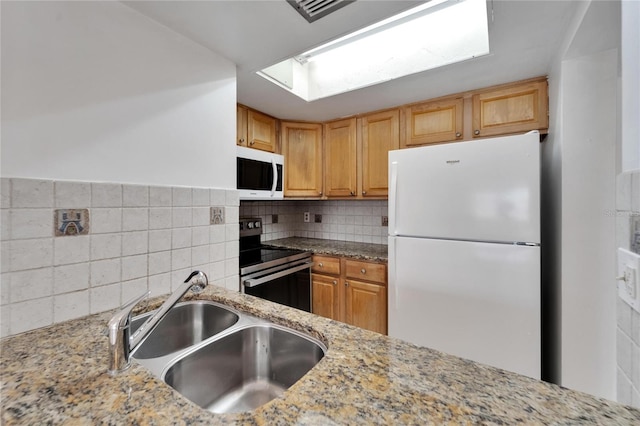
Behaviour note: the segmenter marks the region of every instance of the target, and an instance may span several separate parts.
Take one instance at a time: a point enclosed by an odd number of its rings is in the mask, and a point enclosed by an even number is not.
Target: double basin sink
[[[297,331],[235,310],[211,301],[200,300],[180,303],[173,307],[156,327],[136,349],[132,356],[140,363],[178,392],[201,407],[216,413],[226,413],[251,411],[279,396],[304,375],[323,358],[326,348],[322,342]],[[132,334],[153,312],[132,318]]]

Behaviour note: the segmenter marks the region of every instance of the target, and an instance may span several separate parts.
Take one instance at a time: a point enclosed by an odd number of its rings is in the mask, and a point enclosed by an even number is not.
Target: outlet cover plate
[[[624,277],[624,279],[620,278],[617,281],[619,297],[628,304],[635,310],[640,313],[640,255],[622,248],[618,248],[618,256],[617,277]]]

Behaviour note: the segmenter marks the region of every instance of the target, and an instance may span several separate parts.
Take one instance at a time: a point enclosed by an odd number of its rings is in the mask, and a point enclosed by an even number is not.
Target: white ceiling
[[[381,0],[358,0],[311,24],[303,18],[284,0],[237,1],[124,1],[128,6],[222,55],[237,64],[237,94],[239,102],[282,119],[321,121],[394,106],[472,89],[548,74],[551,61],[560,46],[577,4],[575,1],[551,1],[489,0],[487,4],[489,21],[491,55],[410,76],[312,102],[307,102],[265,80],[254,72],[294,55],[423,2],[421,1]]]

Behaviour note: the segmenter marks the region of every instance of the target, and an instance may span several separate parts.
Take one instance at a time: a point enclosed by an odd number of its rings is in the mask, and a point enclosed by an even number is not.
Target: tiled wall
[[[264,225],[263,236],[264,241],[294,236],[301,237],[361,242],[383,244],[387,244],[387,226],[382,226],[382,217],[387,216],[388,202],[375,200],[330,200],[292,201],[288,200],[278,202],[242,201],[240,207],[240,217],[262,217]],[[310,223],[304,223],[304,212],[310,212]],[[321,215],[321,223],[315,223],[315,215]],[[278,222],[273,224],[273,215],[278,215]]]
[[[237,191],[208,188],[170,187],[101,183],[1,178],[1,252],[0,313],[1,335],[6,336],[117,307],[150,289],[152,296],[167,294],[187,277],[192,270],[199,269],[207,273],[212,284],[238,290],[238,225],[239,203]],[[89,231],[87,235],[54,236],[54,213],[55,209],[89,209]],[[210,206],[224,206],[225,224],[210,225]]]
[[[632,405],[640,408],[640,314],[619,298],[617,298],[617,400],[622,403]],[[617,183],[616,217],[616,245],[640,254],[640,170],[632,172],[623,173],[618,176]]]

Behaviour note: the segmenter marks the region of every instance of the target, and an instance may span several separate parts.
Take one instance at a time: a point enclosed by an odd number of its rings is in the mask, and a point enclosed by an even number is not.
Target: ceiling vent
[[[286,0],[295,9],[310,23],[311,23],[355,1],[356,0]]]

